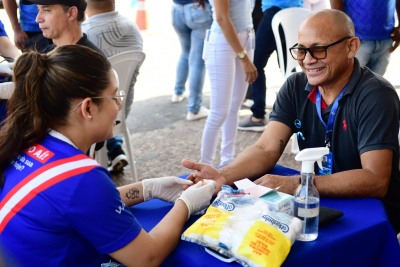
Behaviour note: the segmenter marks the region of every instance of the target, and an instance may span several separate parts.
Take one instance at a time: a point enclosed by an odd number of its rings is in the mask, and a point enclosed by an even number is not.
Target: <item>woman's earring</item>
[[[92,119],[92,116],[90,115],[87,116],[89,117],[87,118]]]

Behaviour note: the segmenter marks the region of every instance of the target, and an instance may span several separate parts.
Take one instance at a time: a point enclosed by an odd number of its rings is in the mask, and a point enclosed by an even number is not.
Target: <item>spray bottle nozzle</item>
[[[295,158],[295,160],[300,161],[302,161],[302,168],[301,172],[305,173],[309,173],[314,172],[314,162],[317,162],[321,169],[322,167],[322,160],[323,156],[329,153],[329,149],[326,147],[315,147],[317,148],[312,148],[304,149],[297,154]]]

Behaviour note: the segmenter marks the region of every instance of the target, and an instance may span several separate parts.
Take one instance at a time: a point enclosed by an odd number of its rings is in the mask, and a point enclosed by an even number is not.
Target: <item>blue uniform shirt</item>
[[[141,227],[129,209],[123,204],[119,194],[108,173],[103,167],[98,165],[89,170],[58,182],[43,191],[38,190],[34,191],[34,197],[13,216],[0,235],[0,242],[6,250],[5,252],[22,266],[100,266],[104,256],[125,246],[139,234]],[[48,135],[44,140],[30,150],[20,154],[5,171],[5,185],[0,191],[0,202],[20,182],[35,171],[44,166],[49,166],[56,161],[69,158],[74,156],[87,158],[82,152],[67,141]]]

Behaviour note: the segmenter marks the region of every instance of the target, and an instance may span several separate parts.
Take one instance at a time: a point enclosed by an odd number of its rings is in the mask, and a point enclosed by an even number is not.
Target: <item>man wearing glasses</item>
[[[328,147],[330,152],[325,156],[329,159],[324,177],[316,170],[315,184],[321,195],[327,197],[375,197],[381,199],[385,206],[390,220],[396,232],[400,232],[400,189],[398,133],[399,129],[399,98],[391,84],[382,77],[361,66],[355,57],[361,42],[356,36],[352,20],[344,13],[337,10],[323,10],[312,15],[299,27],[298,43],[290,48],[291,55],[297,60],[303,71],[290,76],[280,90],[265,131],[256,143],[245,150],[230,164],[218,170],[209,165],[200,164],[186,160],[182,162],[183,166],[199,171],[188,177],[195,180],[200,177],[214,178],[218,184],[231,184],[235,181],[248,177],[254,179],[259,184],[274,188],[283,184],[280,190],[292,195],[299,183],[299,176],[290,177],[265,174],[274,167],[293,133],[297,133],[300,150],[315,147]]]

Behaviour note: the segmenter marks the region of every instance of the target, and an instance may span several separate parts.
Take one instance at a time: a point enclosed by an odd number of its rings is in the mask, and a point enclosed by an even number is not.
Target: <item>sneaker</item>
[[[240,130],[247,131],[251,131],[260,132],[264,131],[266,126],[266,122],[265,119],[259,122],[255,122],[251,120],[252,116],[249,117],[240,121],[239,124],[238,129]]]
[[[110,163],[108,168],[109,172],[118,173],[119,173],[123,172],[124,168],[124,167],[128,165],[128,161],[126,156],[122,148],[118,148],[112,151],[113,152],[108,153],[109,161]]]
[[[182,102],[185,98],[186,100],[186,97],[183,93],[182,95],[173,94],[171,98],[171,102],[173,103],[177,103]]]
[[[249,99],[245,99],[245,100],[242,104],[243,106],[247,108],[251,108],[253,106],[254,102],[253,100]]]
[[[201,106],[198,112],[199,113],[195,113],[189,112],[187,113],[186,120],[191,121],[196,120],[207,117],[209,115],[209,111],[206,107],[202,106]]]

